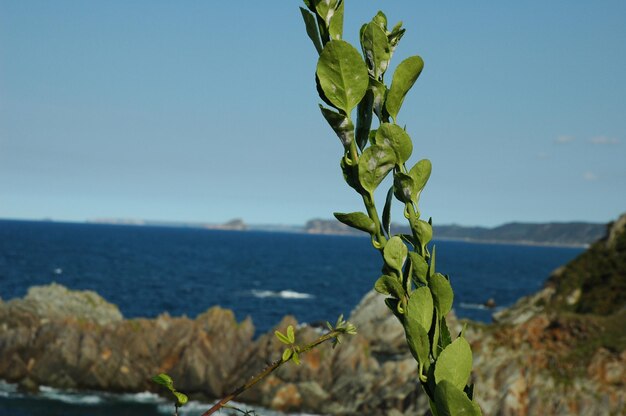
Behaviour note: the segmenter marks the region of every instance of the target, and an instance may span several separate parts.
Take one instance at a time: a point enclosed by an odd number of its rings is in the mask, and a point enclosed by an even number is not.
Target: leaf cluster
[[[380,11],[360,29],[360,51],[342,39],[344,4],[342,0],[305,0],[306,8],[301,8],[308,35],[319,54],[316,70],[316,85],[321,100],[320,111],[344,147],[340,164],[344,179],[363,199],[366,212],[334,213],[338,221],[370,234],[373,246],[381,253],[383,260],[382,274],[375,283],[375,290],[388,297],[384,301],[404,327],[408,346],[418,365],[421,384],[431,400],[431,410],[437,416],[462,414],[481,415],[480,409],[473,400],[473,387],[468,385],[472,364],[471,348],[461,333],[453,342],[448,329],[445,317],[452,307],[453,293],[448,276],[436,272],[435,246],[428,248],[433,235],[432,220],[420,219],[419,198],[430,177],[432,168],[429,160],[423,159],[410,166],[408,162],[413,153],[413,143],[405,128],[397,123],[404,99],[422,72],[424,61],[416,54],[398,64],[392,76],[391,84],[387,86],[384,79],[394,52],[405,32],[400,21],[389,31],[385,14]],[[404,206],[404,213],[412,233],[395,235],[391,233],[391,207],[394,199]],[[387,191],[382,217],[378,215],[373,194],[388,175],[393,176],[393,183]]]
[[[151,380],[155,383],[163,386],[167,388],[172,394],[175,398],[175,408],[181,407],[188,402],[188,398],[185,394],[178,391],[174,388],[173,380],[167,373],[161,373],[152,377]]]
[[[299,357],[300,349],[295,343],[295,334],[293,326],[289,325],[287,329],[286,334],[284,334],[277,330],[275,331],[275,335],[281,343],[290,346],[284,350],[282,355],[282,359],[284,362],[292,360],[298,365],[300,364],[300,359]]]

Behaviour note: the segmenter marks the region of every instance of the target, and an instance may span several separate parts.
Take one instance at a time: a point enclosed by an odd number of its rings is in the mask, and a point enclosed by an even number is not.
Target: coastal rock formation
[[[283,347],[271,332],[254,339],[254,328],[250,318],[238,323],[231,311],[214,306],[194,319],[169,317],[166,313],[154,319],[123,319],[118,309],[93,292],[76,292],[55,284],[31,289],[25,298],[0,303],[0,379],[20,383],[23,389],[36,389],[39,384],[62,388],[133,392],[159,389],[148,380],[154,373],[167,372],[174,378],[177,388],[195,397],[214,398],[222,396],[280,357]],[[477,400],[486,415],[617,415],[626,412],[626,307],[624,299],[626,275],[626,215],[609,227],[607,236],[576,259],[553,274],[544,289],[496,315],[494,325],[469,324],[465,333],[474,350],[474,374]],[[346,338],[337,349],[324,345],[302,356],[302,365],[287,364],[242,396],[240,400],[280,410],[293,410],[336,415],[422,415],[428,408],[427,399],[416,381],[416,367],[405,343],[402,328],[388,312],[380,295],[370,291],[363,299],[349,319],[358,326],[359,334]],[[298,343],[307,343],[320,335],[318,330],[307,325],[297,329]],[[460,325],[452,313],[448,319],[452,335],[460,332]],[[291,317],[286,317],[276,327],[281,330],[298,323]]]
[[[485,414],[520,415],[536,414],[553,415],[614,415],[626,413],[626,277],[626,214],[608,227],[607,235],[567,265],[556,270],[548,280],[544,289],[533,295],[519,300],[514,306],[494,315],[495,324],[476,329],[472,342],[475,353],[474,375],[478,383],[478,398]]]
[[[434,225],[434,235],[439,239],[444,239],[481,242],[492,242],[519,244],[562,245],[581,246],[590,244],[602,237],[605,229],[604,224],[594,223],[571,222],[567,223],[507,223],[493,228],[481,227],[472,227],[456,225]],[[308,221],[304,227],[304,232],[316,234],[341,234],[364,235],[361,231],[349,227],[335,219],[321,219],[317,218]],[[391,228],[396,233],[410,233],[410,229],[406,225],[392,224]]]

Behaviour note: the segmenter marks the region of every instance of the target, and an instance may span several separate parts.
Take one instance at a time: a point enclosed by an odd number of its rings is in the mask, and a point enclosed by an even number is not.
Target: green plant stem
[[[207,416],[211,415],[222,408],[229,402],[253,386],[279,368],[289,360],[284,361],[282,358],[273,362],[262,371],[253,377],[247,382],[239,387],[212,406],[209,410],[202,414],[202,416]],[[297,347],[300,354],[305,353],[325,342],[341,335],[344,332],[337,330],[333,330],[323,335],[311,343],[301,347]]]
[[[358,161],[359,157],[358,153],[357,146],[354,140],[351,141],[349,151],[351,160],[354,162],[354,166],[358,166]],[[347,119],[351,122],[350,118]]]
[[[413,225],[417,222],[419,218],[412,203],[406,203],[405,206],[406,211],[408,211],[409,215],[409,222],[412,233],[416,244],[419,240],[416,230]],[[420,246],[419,253],[422,257],[426,258],[425,254]],[[415,245],[413,249],[417,250],[417,245]]]
[[[362,195],[363,201],[367,211],[369,217],[374,222],[375,228],[375,237],[380,247],[376,248],[382,251],[387,240],[382,234],[382,228],[373,197],[371,193],[367,192]]]

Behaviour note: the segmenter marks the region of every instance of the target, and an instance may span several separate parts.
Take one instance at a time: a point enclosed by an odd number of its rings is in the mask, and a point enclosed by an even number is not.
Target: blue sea
[[[244,232],[180,228],[17,221],[0,221],[0,297],[4,300],[24,296],[30,286],[57,282],[70,288],[94,290],[119,307],[125,317],[154,317],[164,312],[193,317],[214,305],[232,309],[239,320],[251,316],[258,334],[269,331],[286,314],[294,315],[300,322],[316,323],[335,319],[341,312],[347,316],[380,275],[381,259],[367,237],[319,235],[253,231]],[[437,270],[449,275],[455,292],[455,309],[458,316],[488,322],[493,311],[481,306],[492,297],[499,307],[509,306],[518,299],[539,289],[551,271],[577,256],[583,248],[468,243],[455,241],[435,241],[437,248]],[[0,415],[103,415],[112,413],[136,416],[172,412],[153,395],[110,395],[77,393],[45,389],[37,396],[21,395],[10,385],[0,383]]]

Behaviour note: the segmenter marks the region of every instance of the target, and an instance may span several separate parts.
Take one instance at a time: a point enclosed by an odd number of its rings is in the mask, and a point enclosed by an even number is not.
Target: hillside
[[[606,224],[575,222],[527,223],[513,222],[491,228],[485,227],[472,227],[457,225],[434,225],[434,239],[444,239],[486,242],[519,243],[530,244],[561,245],[588,245],[599,239],[604,233]],[[309,233],[322,234],[352,234],[359,235],[363,232],[349,228],[336,220],[312,219],[305,224],[305,231]],[[393,224],[392,232],[409,232],[407,227]]]

